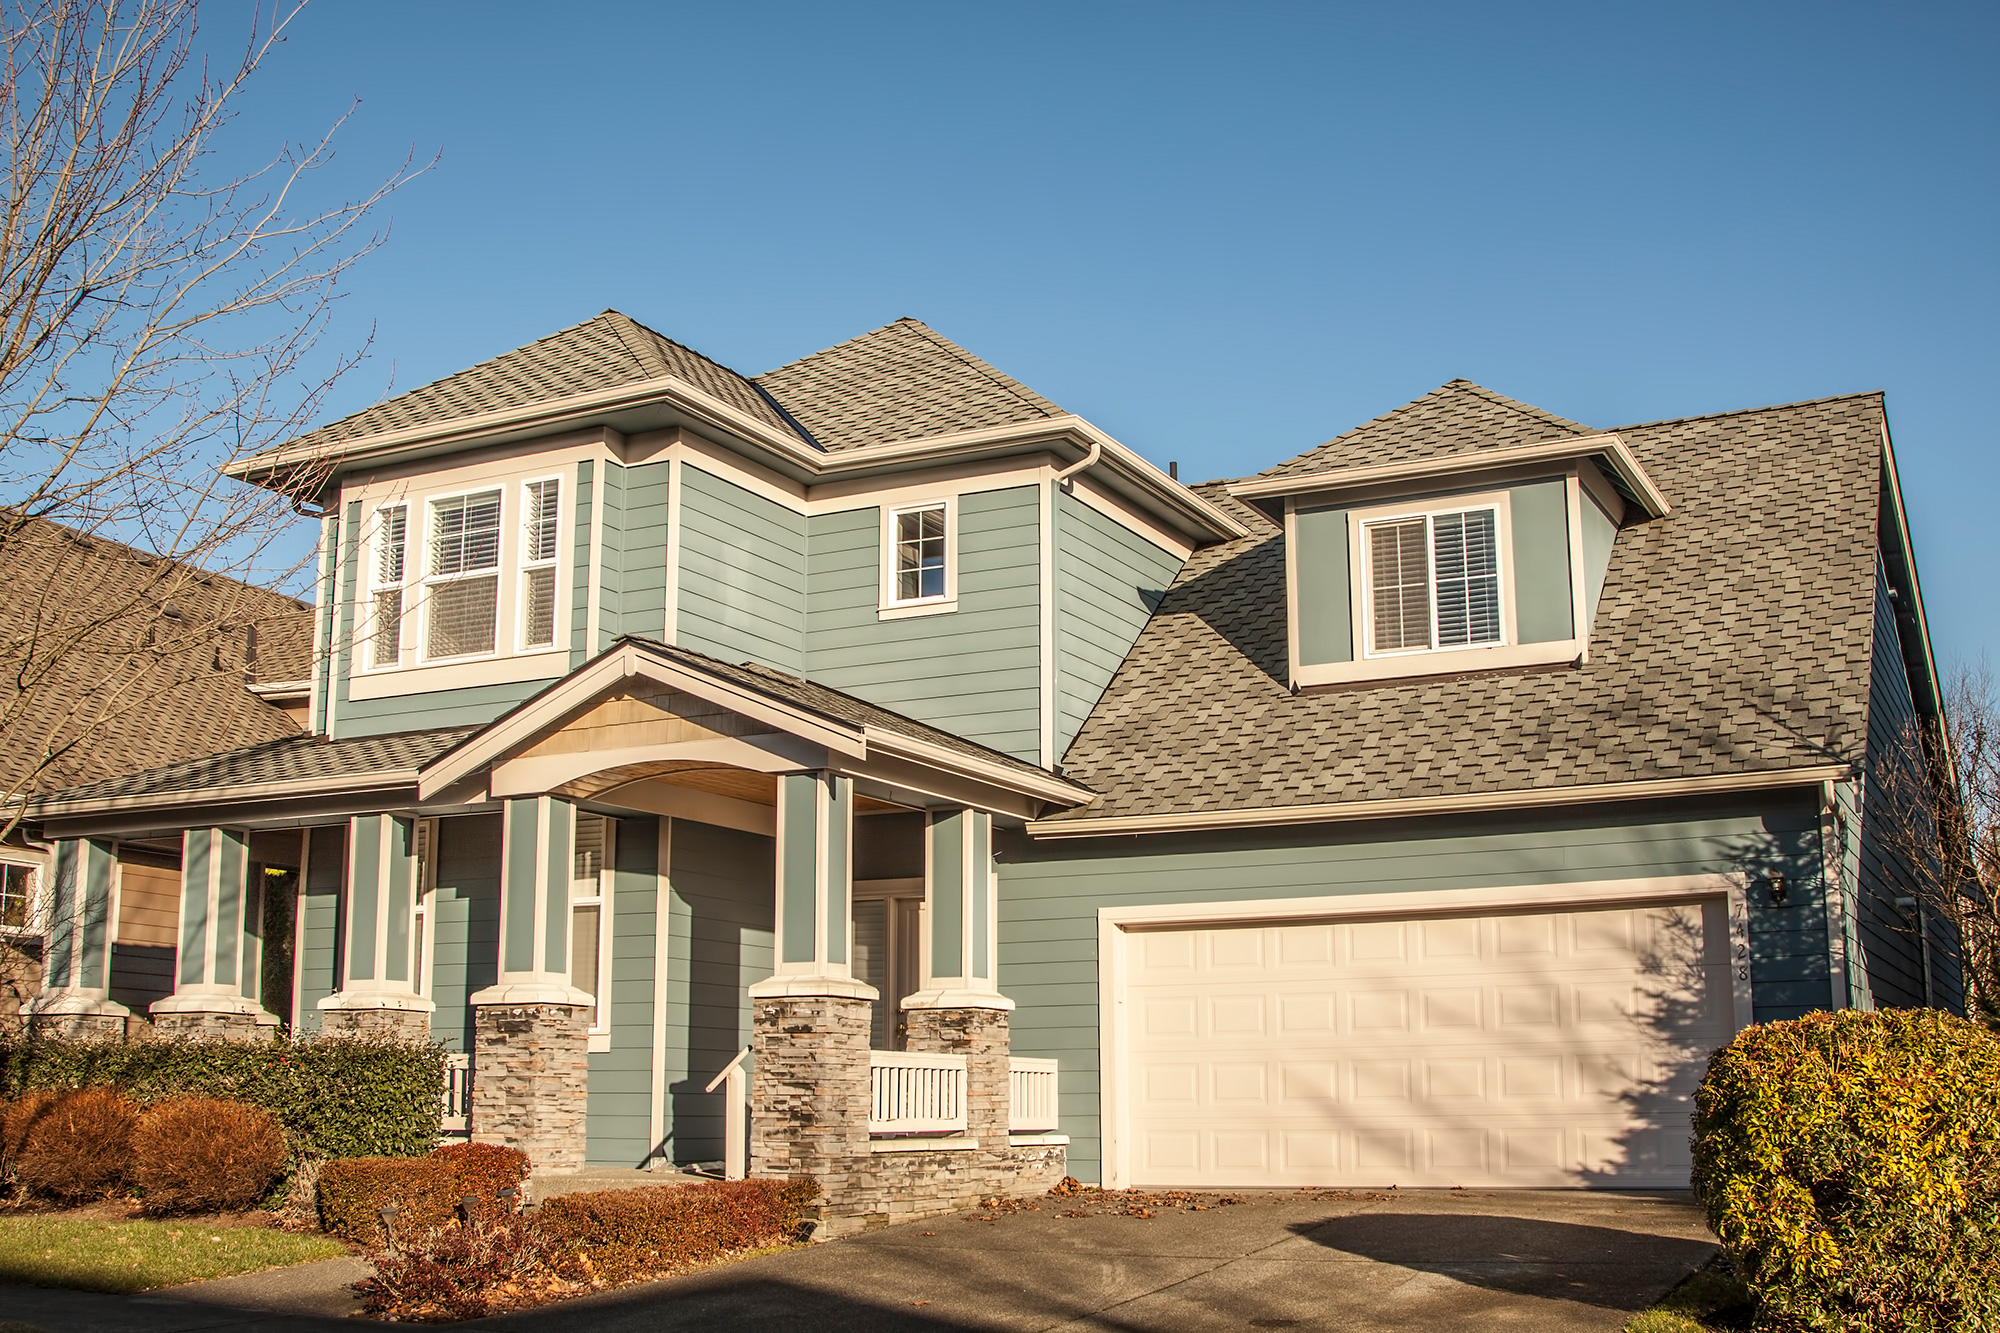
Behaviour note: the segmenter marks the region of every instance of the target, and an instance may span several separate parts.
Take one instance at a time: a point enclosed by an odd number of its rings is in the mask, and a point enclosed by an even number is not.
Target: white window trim
[[[1573,663],[1583,658],[1588,640],[1583,611],[1572,591],[1573,638],[1524,645],[1518,641],[1513,584],[1511,494],[1507,488],[1442,495],[1433,492],[1421,501],[1387,498],[1347,509],[1348,586],[1350,641],[1356,651],[1352,661],[1308,664],[1298,661],[1300,572],[1296,566],[1296,499],[1286,501],[1286,568],[1289,665],[1294,686],[1309,688]],[[1361,533],[1365,524],[1401,516],[1457,512],[1492,505],[1500,510],[1496,538],[1500,555],[1503,640],[1500,644],[1397,651],[1371,656],[1364,651],[1366,627],[1365,570]],[[1573,584],[1582,559],[1580,535],[1573,522],[1568,542]],[[1573,469],[1567,477],[1573,506],[1579,483]]]
[[[422,496],[421,592],[422,613],[417,623],[420,637],[416,655],[419,665],[437,665],[484,661],[503,656],[500,620],[504,608],[515,593],[516,579],[509,577],[513,558],[518,548],[518,537],[508,525],[507,485],[496,482]],[[489,570],[496,583],[494,648],[485,652],[437,657],[429,656],[431,593],[433,588],[488,576],[488,569],[444,575],[429,574],[435,530],[433,511],[437,504],[497,492],[500,509],[498,522],[496,563]]]
[[[574,909],[580,906],[598,906],[598,977],[592,980],[600,984],[589,990],[596,1002],[593,1022],[587,1033],[589,1053],[607,1053],[611,1048],[610,1000],[611,972],[611,937],[613,885],[610,878],[615,864],[615,846],[619,823],[616,818],[604,817],[605,834],[602,861],[596,876],[595,894],[579,894],[576,887],[583,882],[572,878],[569,903],[572,929],[574,924]],[[568,979],[573,987],[584,990],[573,976]]]
[[[433,971],[435,952],[436,914],[434,901],[440,819],[427,818],[418,821],[426,830],[419,835],[424,853],[419,862],[419,879],[412,912],[414,930],[416,918],[422,917],[419,956],[414,961],[413,988],[418,995],[428,997],[432,995]]]
[[[561,473],[524,477],[517,483],[518,511],[517,555],[512,602],[514,606],[514,655],[554,652],[564,637],[566,603],[562,562],[565,537],[569,535],[569,524],[563,519],[568,487]],[[529,513],[530,488],[537,483],[554,483],[557,488],[554,554],[546,560],[528,559],[525,537]],[[552,594],[552,634],[549,644],[529,645],[526,641],[526,619],[525,576],[528,570],[543,568],[555,570]]]
[[[46,919],[46,904],[42,901],[49,863],[8,856],[0,858],[0,866],[21,867],[29,870],[30,876],[24,925],[18,926],[0,926],[0,937],[27,939],[41,936],[45,933]]]
[[[1363,649],[1357,656],[1365,659],[1406,658],[1436,654],[1487,650],[1512,645],[1517,639],[1514,610],[1510,509],[1506,492],[1469,499],[1460,496],[1446,503],[1410,508],[1390,507],[1387,511],[1367,510],[1350,512],[1349,557],[1353,589],[1351,611],[1353,642]],[[1438,516],[1487,511],[1494,515],[1501,637],[1498,642],[1437,646],[1437,587],[1434,522]],[[1373,573],[1365,534],[1370,527],[1422,518],[1426,523],[1425,551],[1430,619],[1430,646],[1379,650],[1373,644],[1373,617],[1370,613]]]
[[[411,657],[411,646],[407,632],[412,622],[412,584],[422,582],[411,578],[412,537],[410,521],[411,503],[403,498],[378,503],[373,510],[372,531],[365,545],[366,577],[362,585],[365,589],[366,611],[363,617],[366,629],[360,648],[357,674],[396,671]],[[399,589],[404,593],[399,626],[398,656],[395,662],[376,664],[374,646],[380,630],[376,610],[378,593]],[[404,512],[403,568],[400,582],[382,582],[380,574],[386,543],[386,516],[398,508]],[[421,628],[421,616],[416,621]]]
[[[878,621],[954,612],[957,608],[958,537],[958,507],[956,494],[893,505],[880,507]],[[943,509],[945,550],[944,589],[941,595],[903,600],[896,596],[897,518],[903,514],[929,509]]]

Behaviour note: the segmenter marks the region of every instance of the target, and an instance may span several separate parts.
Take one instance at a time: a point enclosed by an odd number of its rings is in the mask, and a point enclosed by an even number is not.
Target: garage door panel
[[[1129,1159],[1137,1185],[1439,1185],[1686,1184],[1689,1098],[1709,1051],[1728,1038],[1731,1001],[1725,913],[1698,904],[1147,932],[1128,954]]]

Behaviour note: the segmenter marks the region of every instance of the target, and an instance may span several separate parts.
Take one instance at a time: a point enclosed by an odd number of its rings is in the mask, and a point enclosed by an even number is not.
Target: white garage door
[[[1126,1162],[1134,1185],[1686,1186],[1691,1095],[1711,1051],[1733,1032],[1726,906],[1712,902],[1517,913],[1133,931],[1125,949]]]

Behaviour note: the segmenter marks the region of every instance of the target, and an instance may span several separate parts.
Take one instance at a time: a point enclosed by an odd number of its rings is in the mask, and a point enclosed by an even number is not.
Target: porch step
[[[641,1188],[691,1183],[707,1177],[677,1170],[651,1170],[609,1167],[586,1167],[571,1174],[533,1174],[527,1183],[527,1198],[538,1202],[570,1193]]]

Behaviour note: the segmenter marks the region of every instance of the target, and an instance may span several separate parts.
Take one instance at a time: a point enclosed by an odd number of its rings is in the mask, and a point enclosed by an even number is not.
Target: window
[[[432,902],[435,885],[435,849],[437,838],[437,820],[428,818],[416,820],[415,831],[417,870],[417,891],[414,895],[411,936],[412,954],[412,991],[418,995],[427,995],[429,990]]]
[[[522,646],[528,649],[555,645],[556,561],[558,546],[559,481],[552,479],[527,483],[525,490],[523,513],[521,604],[521,626]]]
[[[29,930],[34,927],[35,917],[34,891],[36,878],[35,867],[21,864],[7,863],[0,865],[0,927],[9,930]]]
[[[895,603],[941,600],[947,597],[947,555],[948,511],[943,503],[892,511],[893,583],[890,600]]]
[[[574,830],[571,890],[570,985],[594,997],[589,1026],[594,1048],[608,1049],[609,1007],[606,996],[609,922],[604,889],[605,876],[614,836],[614,821],[601,816],[578,813]]]
[[[460,657],[494,652],[498,601],[501,491],[496,490],[430,502],[427,657],[432,659]]]
[[[403,584],[406,570],[407,508],[399,504],[379,509],[374,576],[372,643],[369,655],[370,665],[377,667],[394,666],[399,662],[401,651],[401,628],[404,605]]]
[[[1366,563],[1365,624],[1370,655],[1490,645],[1502,642],[1497,511],[1491,507],[1404,517],[1364,524],[1362,545]]]

